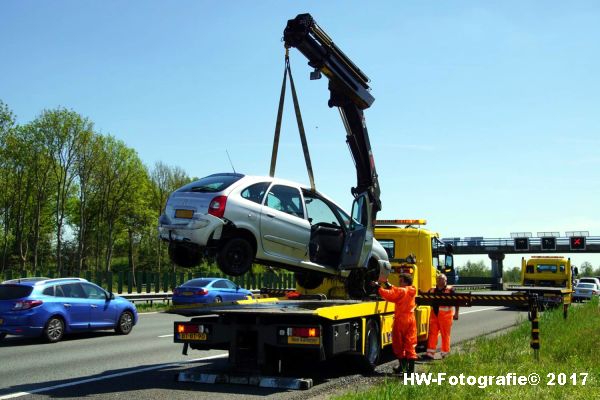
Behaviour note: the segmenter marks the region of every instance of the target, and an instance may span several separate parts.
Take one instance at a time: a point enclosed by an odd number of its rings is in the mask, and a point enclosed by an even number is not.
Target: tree
[[[459,276],[464,277],[487,277],[491,276],[491,269],[487,268],[483,260],[481,260],[475,263],[468,261],[466,262],[465,266],[459,267]]]
[[[9,135],[12,133],[15,126],[15,116],[5,103],[0,100],[0,187],[4,188],[0,192],[0,221],[2,225],[2,247],[1,270],[3,273],[7,265],[8,252],[10,239],[10,215],[12,204],[11,199],[12,183],[10,179],[11,168],[7,151],[7,143]]]
[[[582,276],[593,276],[593,267],[591,263],[586,261],[582,263],[581,264],[579,268],[579,275]]]
[[[73,186],[76,175],[75,163],[81,142],[81,135],[92,130],[92,123],[75,112],[61,108],[54,110],[45,110],[34,122],[42,133],[49,156],[52,160],[52,170],[55,181],[55,200],[56,246],[56,259],[57,271],[60,275],[62,270],[61,251],[63,230],[67,205]]]

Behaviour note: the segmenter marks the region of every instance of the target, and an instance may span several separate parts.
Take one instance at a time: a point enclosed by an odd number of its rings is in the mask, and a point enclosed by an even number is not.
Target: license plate
[[[0,325],[4,324],[3,323],[3,319],[0,318]]]
[[[205,333],[180,333],[179,335],[181,340],[190,340],[203,341],[207,340],[207,334]]]
[[[175,213],[175,217],[177,218],[181,218],[190,219],[193,217],[194,211],[192,210],[176,209]]]
[[[193,294],[193,292],[185,291],[187,292],[183,292],[182,295],[187,296],[192,296]]]
[[[310,338],[303,337],[299,337],[289,336],[288,339],[288,344],[300,344],[315,345],[319,345],[320,343],[320,338],[318,337],[308,337]]]

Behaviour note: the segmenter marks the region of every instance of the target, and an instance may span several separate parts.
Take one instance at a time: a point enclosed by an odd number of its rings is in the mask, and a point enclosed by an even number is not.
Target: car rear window
[[[182,286],[200,287],[204,287],[210,284],[213,280],[207,279],[194,279],[184,283]]]
[[[9,300],[21,298],[26,297],[30,295],[33,289],[31,286],[19,285],[0,285],[0,300]]]
[[[245,175],[239,174],[215,174],[200,179],[184,186],[176,191],[179,192],[192,192],[211,193],[220,192],[224,190],[232,184],[240,179]]]

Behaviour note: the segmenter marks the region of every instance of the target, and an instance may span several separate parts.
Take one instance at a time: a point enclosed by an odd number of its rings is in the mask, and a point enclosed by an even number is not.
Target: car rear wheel
[[[65,324],[63,320],[59,317],[53,317],[48,320],[44,329],[43,334],[44,339],[50,343],[55,343],[61,340],[64,335],[65,328]]]
[[[231,276],[238,276],[242,275],[250,270],[254,256],[254,251],[252,246],[245,238],[232,238],[227,241],[219,251],[217,255],[217,263],[222,272]]]
[[[116,326],[115,331],[120,334],[125,335],[129,334],[133,328],[133,320],[134,322],[133,314],[129,311],[124,311],[120,316]]]
[[[0,340],[3,340],[7,335],[7,334],[3,332],[1,333],[0,334]]]

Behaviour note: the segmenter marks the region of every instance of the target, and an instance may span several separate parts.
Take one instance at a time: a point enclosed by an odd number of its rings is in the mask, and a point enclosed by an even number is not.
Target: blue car
[[[135,305],[127,300],[106,291],[100,287],[81,278],[62,278],[58,279],[36,278],[27,278],[7,281],[0,284],[0,340],[9,335],[40,336],[50,343],[59,342],[66,333],[96,330],[114,329],[118,333],[126,335],[130,333],[139,318]]]
[[[237,285],[228,279],[218,278],[197,278],[188,281],[173,290],[173,295],[172,300],[174,305],[179,305],[199,303],[213,303],[226,302],[246,299],[252,296],[252,292]]]

